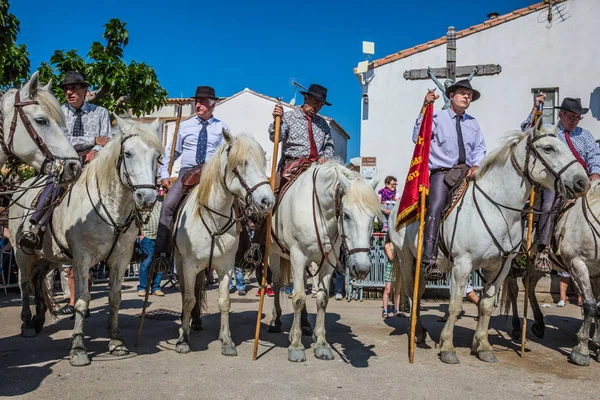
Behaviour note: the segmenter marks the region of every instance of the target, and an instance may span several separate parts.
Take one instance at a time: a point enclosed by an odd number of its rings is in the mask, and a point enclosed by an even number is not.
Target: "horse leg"
[[[505,285],[507,285],[508,299],[506,300],[510,302],[510,306],[512,310],[512,320],[511,318],[512,326],[511,338],[514,342],[520,340],[522,333],[522,328],[521,321],[519,317],[518,302],[518,296],[519,292],[517,280],[516,278],[510,276],[505,279]],[[524,277],[523,280],[527,279],[527,277]]]
[[[109,335],[110,339],[109,344],[109,351],[111,355],[120,356],[129,354],[129,351],[126,347],[120,335],[118,323],[119,310],[121,299],[122,283],[124,275],[129,263],[128,259],[121,254],[117,257],[112,257],[109,261],[109,280],[110,284],[109,299]]]
[[[47,310],[47,306],[44,298],[44,294],[47,289],[52,294],[52,287],[46,288],[46,279],[35,281],[36,287],[35,291],[36,313],[32,320],[36,334],[41,332],[45,323],[45,315]],[[54,271],[53,265],[42,260],[48,268],[44,268],[44,277],[49,273],[45,271]]]
[[[314,352],[316,358],[324,360],[333,360],[334,358],[332,351],[326,340],[326,333],[325,324],[326,310],[329,298],[329,286],[331,278],[332,269],[328,269],[327,273],[322,271],[326,270],[323,268],[320,275],[319,283],[319,287],[316,298],[317,310],[317,315],[313,338],[313,342],[316,342]]]
[[[471,265],[464,265],[464,263],[455,263],[452,273],[452,287],[450,299],[448,319],[442,331],[440,338],[441,349],[440,354],[440,358],[443,363],[452,364],[458,364],[460,363],[456,355],[456,351],[453,345],[453,332],[456,321],[463,307],[463,294],[471,269]]]
[[[75,324],[71,340],[70,363],[73,366],[82,366],[89,365],[91,361],[88,356],[84,343],[84,335],[83,330],[85,313],[91,300],[88,288],[88,274],[89,268],[85,267],[90,263],[77,262],[74,260],[72,268],[73,269],[75,288]]]
[[[597,304],[591,286],[588,270],[584,262],[580,258],[576,258],[571,261],[571,275],[581,292],[583,299],[583,304],[584,318],[580,329],[577,335],[578,339],[578,343],[572,350],[568,358],[576,364],[582,366],[589,366],[590,362],[589,348],[588,345],[592,320],[598,316],[598,311]]]
[[[414,288],[413,267],[415,260],[410,251],[411,250],[400,250],[397,254],[399,258],[400,265],[400,269],[399,269],[402,281],[402,285],[408,295],[410,300],[411,314],[410,316],[411,320],[409,326],[412,324],[412,318],[416,318],[415,339],[415,343],[422,343],[426,341],[427,332],[423,327],[421,323],[419,304],[417,304],[416,313],[414,316],[412,313],[412,307]],[[420,297],[424,292],[426,284],[424,281],[424,271],[421,275],[419,291],[418,297],[419,295],[418,303],[420,303]]]
[[[218,304],[221,315],[221,323],[219,337],[222,343],[222,355],[229,356],[236,356],[238,355],[235,344],[232,340],[229,325],[230,298],[229,291],[229,284],[232,278],[233,268],[229,268],[231,269],[219,274],[219,293]],[[219,265],[215,267],[218,272],[223,271]],[[227,264],[233,266],[233,262]]]
[[[195,331],[202,331],[203,329],[201,317],[202,305],[203,304],[202,299],[204,295],[204,291],[206,275],[205,270],[202,270],[196,277],[195,286],[194,290],[196,301],[193,309],[191,315],[192,320],[191,325],[191,329]]]
[[[176,343],[176,351],[179,353],[188,353],[192,351],[189,346],[190,324],[190,320],[191,312],[194,307],[196,301],[196,297],[194,291],[196,277],[198,273],[197,266],[186,261],[181,262],[180,256],[177,261],[177,265],[182,265],[182,269],[179,275],[179,282],[182,295],[182,322],[179,331],[179,337]]]
[[[297,248],[290,249],[290,255],[292,268],[294,291],[292,298],[292,303],[294,310],[294,320],[289,335],[290,345],[288,348],[288,360],[294,362],[302,362],[306,361],[305,349],[301,341],[302,337],[301,320],[301,314],[306,302],[306,298],[304,280],[305,268],[308,262],[306,256]]]
[[[594,320],[595,326],[594,334],[592,338],[592,342],[593,342],[596,348],[596,352],[595,357],[597,362],[600,362],[600,308]],[[600,307],[600,278],[593,278],[591,282],[592,289],[595,297],[596,303],[596,308]]]
[[[531,330],[534,335],[539,338],[543,338],[545,333],[545,329],[544,316],[538,303],[536,294],[535,290],[538,283],[542,276],[536,269],[528,273],[529,284],[529,288],[528,297],[530,299],[529,303],[533,311],[534,318],[534,322],[531,327]]]
[[[478,358],[484,362],[493,363],[497,362],[497,358],[494,354],[493,349],[488,340],[488,333],[490,318],[495,306],[495,301],[500,285],[508,272],[508,268],[505,268],[493,285],[487,286],[484,290],[483,297],[479,303],[479,317],[476,331],[473,339],[472,348],[472,352],[477,355]],[[507,262],[506,265],[510,266],[511,262]]]
[[[21,305],[22,303],[21,319],[22,323],[21,328],[21,336],[26,337],[32,337],[36,336],[36,333],[34,325],[32,321],[32,316],[30,308],[30,282],[32,278],[33,270],[35,263],[35,259],[31,256],[25,254],[19,249],[16,253],[16,260],[18,267],[18,282],[21,294]]]
[[[283,279],[280,267],[280,256],[272,253],[269,258],[269,262],[272,273],[272,287],[274,291],[274,302],[272,312],[272,317],[268,328],[268,332],[273,333],[280,333],[282,330],[281,315],[282,315],[280,290],[283,286],[282,279]]]
[[[302,335],[305,336],[309,336],[313,335],[313,330],[311,325],[308,319],[308,315],[306,303],[305,303],[301,313],[301,325]]]

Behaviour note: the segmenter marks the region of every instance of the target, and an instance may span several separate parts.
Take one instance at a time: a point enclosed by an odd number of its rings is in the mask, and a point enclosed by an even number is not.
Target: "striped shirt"
[[[156,240],[159,221],[161,208],[162,208],[162,202],[157,201],[154,206],[151,212],[147,223],[142,226],[142,233],[145,238],[152,240]]]
[[[585,162],[588,168],[588,174],[600,174],[600,150],[593,135],[588,131],[578,126],[573,132],[570,132],[570,137],[575,149]],[[559,140],[560,140],[567,145],[564,128],[559,121],[556,133]],[[526,120],[521,125],[522,131],[525,131],[531,124],[533,117],[530,113]],[[552,123],[544,125],[547,129],[553,127]]]

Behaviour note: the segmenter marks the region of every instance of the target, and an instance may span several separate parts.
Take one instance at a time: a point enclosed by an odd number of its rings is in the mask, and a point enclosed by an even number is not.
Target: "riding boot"
[[[550,273],[552,269],[552,264],[549,258],[549,245],[554,226],[554,216],[551,212],[555,203],[556,195],[551,189],[543,189],[542,196],[541,209],[542,213],[539,218],[536,231],[537,233],[538,247],[538,251],[534,261],[534,266],[539,273],[546,274]]]

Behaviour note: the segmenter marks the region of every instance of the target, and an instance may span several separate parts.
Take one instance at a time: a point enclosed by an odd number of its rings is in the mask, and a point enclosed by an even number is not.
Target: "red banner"
[[[418,136],[403,192],[400,203],[399,210],[396,222],[396,230],[398,230],[403,226],[409,224],[418,219],[420,212],[426,210],[419,210],[419,193],[422,191],[428,192],[429,186],[429,170],[428,165],[432,128],[433,104],[429,104],[424,111]]]

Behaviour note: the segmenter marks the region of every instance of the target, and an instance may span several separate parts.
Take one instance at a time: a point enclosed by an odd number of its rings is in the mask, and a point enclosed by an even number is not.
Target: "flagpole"
[[[420,274],[422,257],[423,239],[424,225],[427,190],[423,187],[419,187],[420,200],[419,227],[417,245],[417,258],[415,272],[414,285],[411,314],[411,324],[409,342],[409,362],[414,363],[415,336],[419,296]],[[427,105],[422,108],[421,115],[421,120],[423,120],[426,111]]]
[[[529,201],[528,226],[526,245],[527,266],[531,267],[530,262],[531,245],[532,241],[533,219],[533,210],[535,198],[535,189],[532,185]],[[528,297],[530,279],[529,272],[527,274],[524,286],[524,306],[521,345],[521,358],[525,357],[525,348],[527,332]],[[532,119],[531,125],[535,130],[538,120],[543,116],[543,107],[544,103],[540,102],[538,109]],[[516,309],[515,312],[519,312]]]

